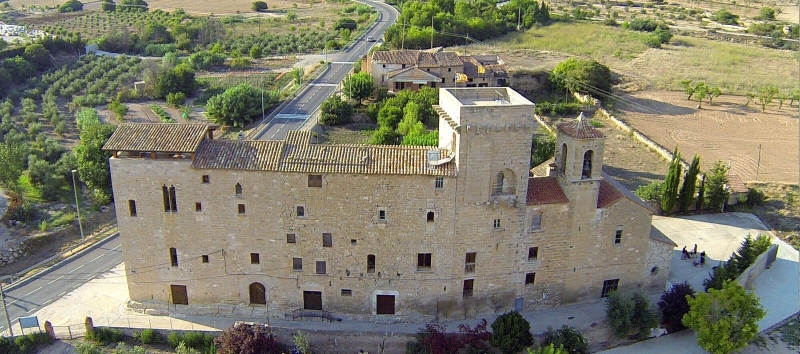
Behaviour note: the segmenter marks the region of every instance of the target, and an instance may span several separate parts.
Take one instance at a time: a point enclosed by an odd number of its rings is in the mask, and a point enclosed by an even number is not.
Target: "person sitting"
[[[689,254],[686,248],[686,246],[684,246],[682,250],[682,258],[680,259],[684,260],[689,258]]]

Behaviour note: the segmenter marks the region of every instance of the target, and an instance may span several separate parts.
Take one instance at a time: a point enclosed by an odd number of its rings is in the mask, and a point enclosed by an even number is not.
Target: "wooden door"
[[[250,304],[255,304],[266,305],[265,286],[257,282],[250,284],[249,289],[250,300]]]
[[[172,303],[175,304],[188,305],[188,298],[187,289],[185,285],[171,285]]]
[[[304,305],[304,309],[322,310],[322,299],[321,292],[313,291],[304,291],[303,293]]]
[[[378,315],[386,315],[386,314],[390,315],[395,314],[395,295],[377,295],[377,311],[376,311]]]

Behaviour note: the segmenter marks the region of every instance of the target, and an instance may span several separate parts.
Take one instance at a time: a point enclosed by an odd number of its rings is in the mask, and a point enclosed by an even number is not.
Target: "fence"
[[[68,339],[71,340],[85,337],[86,333],[84,324],[77,324],[75,325],[52,326],[54,333],[56,339],[60,339],[64,340]]]

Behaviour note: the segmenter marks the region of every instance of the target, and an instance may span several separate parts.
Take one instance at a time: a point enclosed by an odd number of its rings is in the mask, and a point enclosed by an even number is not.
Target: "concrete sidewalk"
[[[187,316],[150,316],[125,310],[128,294],[123,264],[35,313],[42,323],[48,319],[54,326],[81,325],[86,316],[93,317],[95,326],[108,326],[194,330],[226,330],[236,321],[267,321],[271,326],[304,330],[314,330],[381,333],[387,335],[417,333],[424,323],[410,323],[379,324],[365,321],[319,322],[270,319]],[[717,260],[726,260],[747,234],[769,233],[762,223],[751,214],[729,213],[682,218],[655,217],[652,224],[679,245],[675,250],[670,275],[670,283],[689,281],[697,291],[702,291],[702,280],[707,277],[711,267],[699,268],[691,265],[691,260],[680,260],[680,249],[685,245],[691,248],[697,242],[699,251],[706,250],[712,266]],[[782,241],[776,240],[779,245],[778,258],[771,268],[765,271],[755,281],[756,293],[768,314],[758,325],[763,330],[800,311],[800,276],[798,272],[798,252]],[[548,326],[557,328],[564,324],[576,327],[584,333],[605,320],[605,303],[599,302],[525,312],[523,316],[530,322],[532,333],[546,332]],[[683,332],[637,343],[633,345],[605,351],[609,353],[704,353],[696,344],[693,331]],[[462,323],[474,326],[479,319],[442,322],[454,331]],[[650,301],[655,304],[660,294],[653,294]],[[484,316],[490,324],[496,316]]]

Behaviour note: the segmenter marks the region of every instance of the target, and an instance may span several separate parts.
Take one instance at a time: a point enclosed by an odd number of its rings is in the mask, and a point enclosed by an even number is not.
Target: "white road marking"
[[[119,245],[115,247],[110,250],[113,251],[120,247],[122,245]]]
[[[48,285],[51,284],[64,277],[63,275],[61,276],[60,276],[57,278],[47,283]]]
[[[319,86],[330,87],[334,87],[338,86],[338,84],[322,83],[313,83],[308,86]]]
[[[24,295],[27,296],[28,296],[41,289],[43,288],[41,287],[40,287]]]
[[[78,267],[69,272],[70,273],[76,272],[75,271],[80,269],[86,265],[82,265]]]
[[[93,262],[98,259],[104,256],[104,255],[105,254],[101,255],[89,261],[90,263]]]

